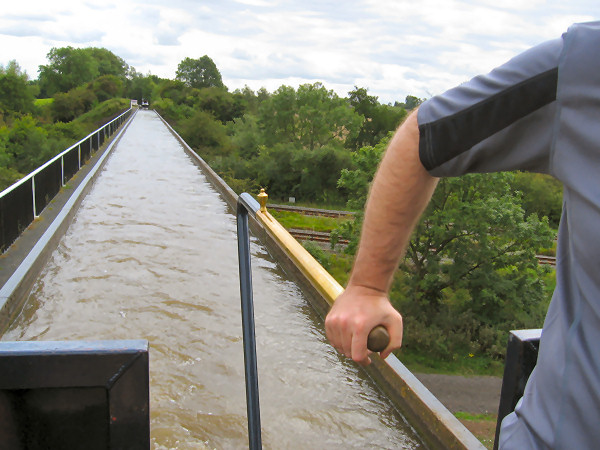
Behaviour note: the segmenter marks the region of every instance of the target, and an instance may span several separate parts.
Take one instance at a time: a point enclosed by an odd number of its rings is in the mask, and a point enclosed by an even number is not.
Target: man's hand
[[[382,325],[387,329],[390,336],[390,343],[386,349],[380,353],[384,359],[394,350],[401,347],[403,330],[402,317],[391,304],[385,293],[364,286],[350,286],[336,300],[325,320],[326,334],[332,346],[347,357],[362,365],[367,365],[371,362],[367,348],[367,338],[370,331],[378,325]]]

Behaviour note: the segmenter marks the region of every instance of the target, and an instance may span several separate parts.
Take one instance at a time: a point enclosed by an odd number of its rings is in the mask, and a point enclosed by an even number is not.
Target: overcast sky
[[[596,0],[310,0],[79,0],[23,0],[3,3],[0,19],[0,64],[5,65],[14,58],[31,78],[37,78],[39,65],[47,63],[46,55],[52,47],[104,47],[121,57],[139,72],[174,79],[178,63],[186,57],[198,58],[206,54],[214,60],[230,90],[248,85],[255,90],[264,86],[271,92],[283,84],[294,86],[320,81],[343,96],[355,86],[365,87],[382,102],[403,101],[407,94],[424,98],[440,93],[478,74],[487,72],[528,47],[559,36],[573,23],[600,19],[600,3]]]

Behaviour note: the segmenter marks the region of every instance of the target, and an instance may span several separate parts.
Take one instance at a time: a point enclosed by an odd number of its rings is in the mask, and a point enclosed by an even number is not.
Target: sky
[[[186,57],[199,58],[206,54],[214,60],[229,91],[248,86],[254,90],[264,87],[271,93],[282,85],[294,86],[319,81],[343,97],[356,86],[366,88],[383,103],[403,102],[407,95],[429,98],[493,68],[526,49],[549,39],[559,38],[572,23],[600,20],[600,5],[597,0],[303,0],[52,0],[5,1],[0,18],[0,65],[16,60],[32,79],[38,78],[38,66],[47,64],[47,55],[52,47],[103,47],[121,57],[138,72],[173,79],[179,63]]]

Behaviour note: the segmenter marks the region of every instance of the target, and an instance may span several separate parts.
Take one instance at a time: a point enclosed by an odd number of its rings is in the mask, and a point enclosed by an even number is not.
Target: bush
[[[302,246],[326,269],[328,269],[330,265],[329,263],[329,259],[328,255],[319,245],[312,241],[302,241]]]
[[[55,122],[69,122],[88,111],[92,108],[97,99],[94,93],[85,87],[78,87],[66,93],[59,93],[54,96],[54,101],[51,106],[52,115]]]

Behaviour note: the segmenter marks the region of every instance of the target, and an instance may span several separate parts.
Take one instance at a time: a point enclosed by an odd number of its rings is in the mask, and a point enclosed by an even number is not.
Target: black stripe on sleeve
[[[469,108],[439,120],[420,126],[420,139],[419,150],[421,162],[427,170],[431,170],[466,151],[482,141],[531,113],[556,100],[556,94],[558,79],[558,68],[554,68],[502,91]]]

